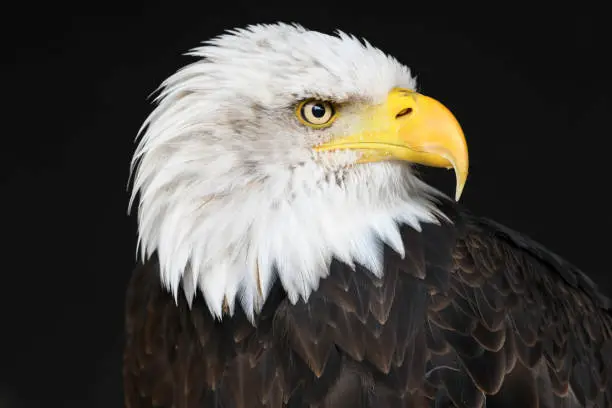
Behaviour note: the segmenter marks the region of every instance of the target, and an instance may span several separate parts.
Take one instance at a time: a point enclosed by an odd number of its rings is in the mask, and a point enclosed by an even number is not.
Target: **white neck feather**
[[[409,169],[396,164],[384,163],[358,166],[332,178],[314,163],[278,175],[275,179],[253,181],[229,194],[203,197],[194,189],[168,189],[158,192],[154,200],[141,201],[139,212],[139,237],[143,258],[157,250],[162,282],[176,297],[181,280],[187,299],[191,302],[197,290],[201,292],[212,314],[221,320],[223,313],[233,315],[237,298],[250,320],[259,312],[276,278],[280,280],[291,302],[296,303],[300,298],[307,300],[312,291],[317,289],[320,279],[327,277],[332,257],[350,265],[358,263],[378,275],[383,272],[382,251],[384,243],[403,256],[404,250],[398,224],[408,224],[419,231],[421,222],[437,223],[440,215],[427,199],[435,192],[411,174]]]

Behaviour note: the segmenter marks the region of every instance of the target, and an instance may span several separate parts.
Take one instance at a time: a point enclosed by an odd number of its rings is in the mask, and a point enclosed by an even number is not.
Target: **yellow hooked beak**
[[[390,92],[385,103],[369,108],[363,116],[357,133],[337,138],[315,147],[315,151],[326,151],[344,149],[357,150],[361,152],[360,163],[394,160],[401,160],[434,167],[453,168],[456,175],[456,186],[455,199],[459,200],[467,178],[469,165],[467,145],[462,129],[452,113],[441,103],[431,98],[407,89],[396,88]]]

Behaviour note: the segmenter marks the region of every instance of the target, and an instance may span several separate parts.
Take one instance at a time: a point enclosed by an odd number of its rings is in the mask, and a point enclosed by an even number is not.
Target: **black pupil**
[[[311,110],[312,114],[315,118],[321,118],[325,115],[326,111],[325,107],[321,104],[317,104],[313,105]]]

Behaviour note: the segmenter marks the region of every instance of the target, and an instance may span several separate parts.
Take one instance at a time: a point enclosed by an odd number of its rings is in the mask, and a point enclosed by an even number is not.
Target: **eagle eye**
[[[325,101],[314,99],[307,99],[298,104],[296,111],[296,114],[301,123],[313,128],[323,128],[329,126],[336,119],[336,112],[332,103]]]

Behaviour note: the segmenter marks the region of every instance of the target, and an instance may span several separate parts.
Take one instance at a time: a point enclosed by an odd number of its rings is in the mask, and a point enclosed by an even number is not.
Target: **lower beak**
[[[459,200],[467,178],[469,165],[467,145],[462,129],[452,113],[441,103],[431,98],[407,89],[396,88],[390,92],[385,103],[370,108],[363,114],[358,133],[337,138],[315,147],[315,151],[324,151],[348,149],[361,151],[360,163],[395,160],[400,160],[433,167],[453,168],[457,179],[455,199]]]

